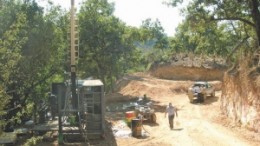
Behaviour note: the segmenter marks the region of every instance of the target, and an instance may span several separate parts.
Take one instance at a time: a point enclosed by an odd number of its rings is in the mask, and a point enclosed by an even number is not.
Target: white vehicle
[[[198,102],[199,98],[198,100],[198,96],[201,92],[202,99],[202,103],[205,99],[206,100],[207,97],[212,96],[210,97],[215,97],[215,89],[212,85],[207,82],[203,81],[198,81],[200,82],[195,82],[188,90],[188,96],[191,103],[192,103],[197,100]]]

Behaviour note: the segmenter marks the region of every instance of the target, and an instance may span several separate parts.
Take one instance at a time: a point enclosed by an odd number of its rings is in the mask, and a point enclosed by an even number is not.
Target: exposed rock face
[[[258,84],[257,76],[252,76],[245,72],[235,72],[232,73],[228,72],[230,73],[225,73],[222,86],[221,107],[222,112],[232,119],[235,123],[239,123],[256,132],[260,132],[260,87]]]
[[[215,59],[208,57],[204,57],[204,58],[186,55],[175,55],[170,62],[164,63],[155,63],[151,66],[150,71],[151,75],[155,76],[156,77],[164,79],[177,80],[183,80],[200,81],[198,80],[206,81],[210,81],[217,80],[222,81],[225,70],[226,71],[227,67],[225,61],[222,60],[224,59]]]
[[[156,69],[151,71],[151,75],[155,76],[156,77],[164,79],[177,80],[182,80],[201,81],[210,81],[217,80],[221,81],[223,77],[223,70],[215,69],[211,69],[199,67],[193,67],[179,66],[161,65],[156,67]]]

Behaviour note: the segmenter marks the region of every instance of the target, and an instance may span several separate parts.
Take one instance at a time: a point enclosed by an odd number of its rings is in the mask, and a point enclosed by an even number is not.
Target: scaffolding
[[[62,141],[66,140],[70,137],[71,139],[74,135],[79,140],[83,140],[88,141],[89,137],[94,135],[101,137],[104,135],[104,123],[105,119],[104,118],[105,112],[104,91],[104,87],[103,83],[99,80],[77,80],[77,97],[78,107],[77,109],[73,108],[73,102],[74,98],[72,98],[72,94],[70,90],[70,84],[65,85],[63,88],[61,83],[60,87],[61,86],[58,90],[59,120],[59,137]],[[67,96],[61,96],[65,91]]]

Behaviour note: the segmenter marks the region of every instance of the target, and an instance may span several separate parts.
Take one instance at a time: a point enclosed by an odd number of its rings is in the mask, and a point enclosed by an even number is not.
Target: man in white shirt
[[[173,105],[172,107],[172,103],[168,103],[170,104],[166,107],[165,116],[165,118],[167,113],[168,115],[168,117],[170,128],[171,129],[175,128],[174,127],[174,120],[175,114],[177,118],[178,117],[177,110]]]

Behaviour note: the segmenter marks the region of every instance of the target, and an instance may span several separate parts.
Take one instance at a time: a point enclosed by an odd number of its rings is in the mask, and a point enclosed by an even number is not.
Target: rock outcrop
[[[260,78],[259,73],[256,72],[258,71],[250,71],[245,69],[243,70],[239,70],[226,72],[223,79],[222,89],[221,104],[221,109],[224,114],[231,118],[234,122],[234,123],[238,123],[247,128],[256,132],[260,132],[260,87],[259,82],[260,84]]]

